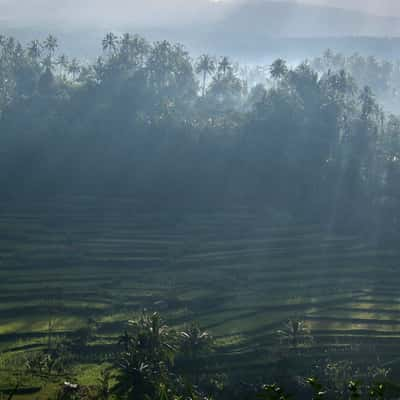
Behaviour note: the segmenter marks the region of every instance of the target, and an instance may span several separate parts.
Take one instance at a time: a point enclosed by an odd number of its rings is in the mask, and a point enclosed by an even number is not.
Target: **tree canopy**
[[[43,42],[35,40],[24,46],[12,37],[0,37],[0,142],[2,150],[0,176],[3,200],[25,200],[37,196],[75,194],[130,195],[149,204],[160,204],[179,208],[183,204],[207,206],[229,202],[283,211],[295,218],[313,221],[340,229],[359,229],[379,235],[396,234],[398,230],[400,194],[397,183],[400,172],[400,121],[396,116],[385,113],[379,103],[379,86],[372,80],[395,68],[385,63],[379,64],[379,71],[370,78],[360,79],[359,69],[364,60],[357,56],[347,59],[328,51],[321,59],[291,67],[280,58],[270,66],[257,71],[258,76],[269,70],[274,83],[260,82],[256,85],[244,78],[242,69],[224,56],[218,60],[206,54],[194,60],[183,46],[165,41],[151,43],[138,35],[108,33],[102,43],[103,53],[92,63],[69,59],[59,51],[57,39],[51,35]],[[376,65],[369,58],[368,65]]]

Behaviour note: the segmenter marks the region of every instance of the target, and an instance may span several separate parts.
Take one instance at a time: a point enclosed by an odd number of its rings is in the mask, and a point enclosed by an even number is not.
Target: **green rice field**
[[[317,226],[302,225],[283,222],[246,208],[171,211],[165,208],[150,212],[128,199],[112,199],[100,203],[92,197],[66,200],[61,199],[24,206],[0,207],[0,353],[5,360],[12,354],[36,350],[45,344],[50,319],[56,336],[66,335],[84,326],[91,317],[99,326],[93,350],[105,351],[123,330],[126,322],[144,309],[160,312],[170,325],[180,326],[189,321],[196,320],[215,337],[218,349],[215,354],[220,370],[258,375],[274,358],[276,340],[275,333],[287,318],[298,317],[306,321],[315,339],[308,351],[310,358],[328,352],[331,358],[348,359],[361,363],[379,357],[382,363],[396,369],[400,361],[395,357],[400,347],[400,276],[397,271],[398,252],[379,250],[355,236],[336,236]],[[90,379],[91,367],[80,373],[81,380]]]

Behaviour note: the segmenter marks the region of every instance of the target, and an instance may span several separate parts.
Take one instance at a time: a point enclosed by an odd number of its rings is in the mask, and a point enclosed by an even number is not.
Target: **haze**
[[[400,0],[0,0],[0,400],[276,400],[301,399],[400,400],[400,247],[400,4]]]
[[[171,25],[175,23],[192,23],[196,21],[211,21],[222,16],[229,11],[232,7],[254,2],[254,0],[148,0],[144,2],[140,0],[116,0],[112,2],[104,0],[88,0],[84,2],[77,0],[0,0],[0,10],[1,20],[21,24],[27,23],[31,24],[47,22],[56,24],[61,22],[78,24],[89,23],[100,26],[108,26],[114,23],[134,23],[140,26],[158,26],[162,24]],[[289,2],[301,4],[309,4],[357,10],[364,13],[371,13],[377,15],[400,16],[400,6],[396,0],[382,0],[378,2],[374,0],[289,0]]]
[[[400,37],[400,7],[395,0],[383,0],[379,2],[372,0],[185,0],[116,0],[112,2],[104,0],[18,0],[0,0],[0,30],[25,42],[31,40],[33,36],[42,39],[50,32],[57,36],[67,53],[85,57],[92,57],[96,55],[105,32],[112,31],[119,35],[125,32],[139,33],[152,41],[166,39],[180,42],[195,53],[208,52],[215,54],[226,54],[239,60],[257,62],[266,60],[266,48],[270,57],[283,57],[293,60],[318,55],[328,47],[347,53],[353,52],[355,47],[363,54],[371,54],[392,59],[399,51],[397,41],[386,41],[387,37],[393,38]],[[385,39],[385,43],[370,41],[371,37]],[[296,39],[301,39],[300,46]]]

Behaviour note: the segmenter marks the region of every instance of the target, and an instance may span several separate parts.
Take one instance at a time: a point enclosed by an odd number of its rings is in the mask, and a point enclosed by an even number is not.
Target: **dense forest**
[[[57,39],[51,35],[43,42],[33,41],[25,47],[11,37],[1,37],[0,124],[2,153],[0,175],[3,199],[22,201],[33,196],[50,196],[69,193],[112,195],[133,194],[139,199],[165,206],[178,207],[194,203],[208,206],[226,201],[239,202],[342,229],[365,230],[379,238],[395,234],[398,229],[399,194],[396,183],[399,173],[400,120],[394,115],[386,114],[375,98],[391,91],[395,92],[398,66],[356,56],[348,58],[328,51],[323,58],[289,68],[283,60],[277,59],[268,70],[273,84],[261,83],[251,86],[244,80],[239,68],[226,57],[215,59],[205,54],[194,61],[181,45],[164,42],[149,43],[141,37],[128,34],[118,37],[109,32],[103,42],[103,54],[93,63],[83,63],[59,54]]]

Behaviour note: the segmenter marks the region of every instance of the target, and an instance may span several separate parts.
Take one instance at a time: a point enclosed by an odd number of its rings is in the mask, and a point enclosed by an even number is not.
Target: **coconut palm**
[[[60,75],[61,73],[64,79],[66,74],[62,73],[68,69],[68,59],[66,55],[64,54],[63,54],[58,58],[56,63],[58,64],[60,72]]]
[[[110,57],[115,54],[117,47],[118,39],[116,35],[114,33],[110,32],[106,34],[106,35],[102,42],[103,51],[108,52]]]
[[[367,119],[372,115],[377,112],[379,108],[376,102],[375,97],[370,87],[369,86],[365,86],[362,91],[359,97],[361,104],[361,113],[362,119],[366,120]]]
[[[68,57],[64,54],[63,54],[58,58],[57,63],[58,64],[62,67],[65,68],[67,68],[68,64]]]
[[[50,34],[45,40],[43,45],[44,49],[46,49],[48,53],[48,56],[51,60],[54,55],[55,52],[58,47],[58,42],[57,38]]]
[[[41,57],[42,53],[42,47],[39,41],[37,40],[32,40],[28,46],[27,51],[28,55],[31,59],[36,61],[37,60]]]
[[[273,62],[270,67],[270,73],[272,78],[276,80],[280,80],[284,77],[285,77],[288,71],[287,64],[286,66],[286,61],[280,58],[279,58]]]
[[[223,57],[220,61],[218,65],[218,72],[224,74],[222,75],[226,75],[227,71],[228,71],[231,69],[231,65],[230,61],[228,57]]]
[[[103,57],[98,57],[92,67],[93,73],[96,81],[98,81],[98,82],[103,80],[106,73],[107,67],[105,61]]]
[[[141,37],[137,35],[132,35],[126,32],[121,39],[120,51],[119,58],[122,63],[129,67],[137,67],[143,64],[145,59],[149,52],[150,47],[146,40]]]
[[[213,60],[209,55],[205,54],[199,57],[196,67],[196,71],[197,73],[202,74],[202,96],[204,97],[205,93],[207,76],[210,75],[214,72],[216,68],[214,60]]]
[[[47,52],[45,59],[44,58],[43,63],[47,70],[50,70],[54,68],[53,61],[53,57],[58,46],[58,42],[56,38],[52,35],[49,35],[45,40],[43,44],[43,47]]]
[[[169,343],[172,339],[171,335],[172,333],[168,326],[164,324],[159,314],[157,312],[150,315],[143,313],[138,320],[129,321],[129,325],[134,332],[136,350],[145,354],[145,358],[149,360],[160,359],[168,359],[174,350]]]
[[[131,33],[124,33],[121,38],[121,47],[129,47],[130,44],[134,38]]]
[[[163,323],[158,313],[150,315],[143,313],[137,320],[129,321],[130,331],[125,333],[119,340],[122,349],[117,360],[117,364],[119,372],[115,389],[117,393],[131,393],[131,398],[156,398],[154,394],[160,383],[160,377],[167,376],[169,369],[172,365],[172,359],[175,352],[173,345],[175,338],[172,331]]]
[[[19,60],[20,62],[24,56],[24,50],[20,42],[17,42],[13,53],[13,57],[12,58],[16,66],[17,65],[19,64]]]
[[[75,80],[77,76],[80,72],[81,71],[81,67],[77,59],[75,57],[68,66],[68,72],[71,73],[73,81],[74,80]]]
[[[181,339],[182,352],[191,358],[196,358],[197,355],[205,350],[210,348],[212,340],[211,336],[205,331],[201,330],[199,326],[193,323],[180,333]]]
[[[131,58],[131,50],[133,38],[131,34],[129,33],[124,33],[121,38],[120,45],[120,52],[119,56],[121,64],[128,64]]]

